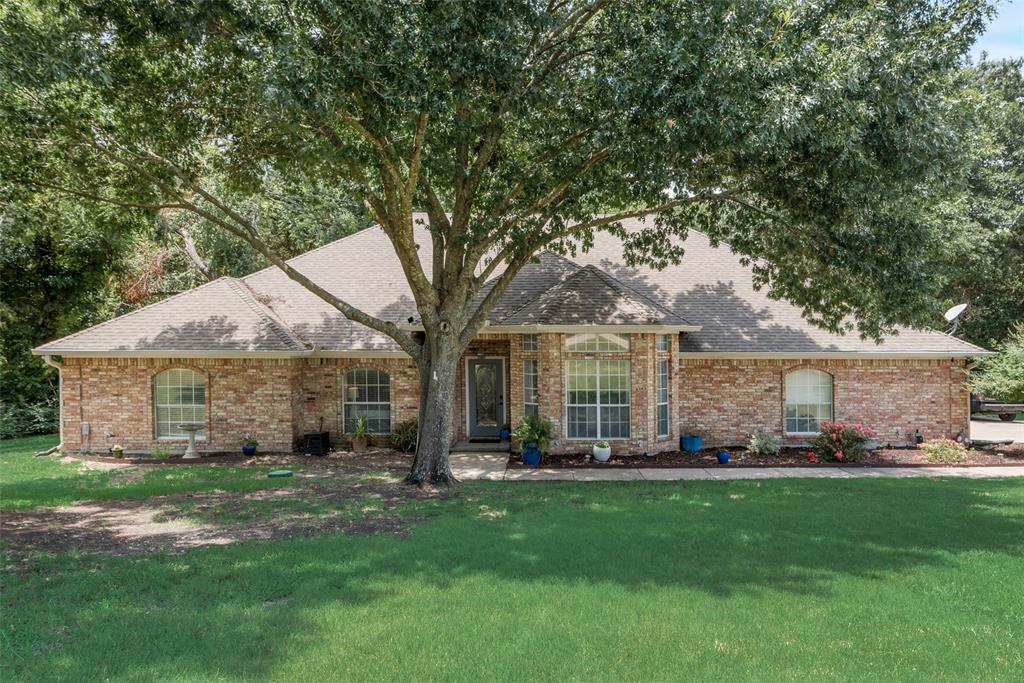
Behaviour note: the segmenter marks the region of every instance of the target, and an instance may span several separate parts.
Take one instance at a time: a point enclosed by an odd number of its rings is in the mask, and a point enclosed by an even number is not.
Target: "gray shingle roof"
[[[683,326],[688,325],[687,321],[672,311],[638,293],[592,265],[581,268],[518,309],[497,320],[498,325],[549,326],[576,325],[662,325]]]
[[[763,354],[922,354],[973,355],[984,350],[936,331],[907,329],[877,345],[854,335],[833,335],[805,321],[799,308],[754,289],[749,268],[725,245],[713,248],[707,235],[690,230],[682,263],[662,270],[624,265],[620,240],[606,233],[596,234],[593,249],[570,259],[545,252],[521,271],[488,319],[494,325],[636,324],[695,325],[702,329],[685,334],[681,349],[687,353]],[[36,353],[118,354],[172,352],[307,353],[314,346],[325,352],[397,352],[399,347],[388,337],[347,319],[340,312],[272,267],[240,279],[224,278],[37,348]],[[411,291],[390,242],[379,228],[371,228],[294,258],[290,264],[354,306],[380,318],[403,324],[417,315]],[[428,279],[431,275],[430,238],[425,227],[415,227],[420,259]],[[638,220],[624,224],[629,231],[643,227]]]
[[[171,297],[37,348],[36,353],[57,354],[68,352],[90,352],[114,355],[118,352],[242,352],[291,353],[304,351],[307,346],[273,315],[239,279],[223,277],[207,284]]]

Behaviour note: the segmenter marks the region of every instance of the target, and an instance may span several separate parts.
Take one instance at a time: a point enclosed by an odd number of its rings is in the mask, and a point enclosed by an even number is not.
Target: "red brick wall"
[[[966,434],[969,427],[965,363],[961,360],[766,360],[684,359],[679,366],[679,431],[700,433],[712,444],[738,444],[744,442],[751,431],[761,429],[783,437],[785,407],[784,394],[784,375],[791,370],[804,367],[822,370],[833,375],[833,411],[836,420],[861,423],[875,430],[882,442],[896,440],[896,430],[919,430],[926,438]],[[806,439],[794,437],[793,442]]]
[[[882,440],[895,440],[895,429],[919,429],[926,437],[953,436],[968,429],[969,420],[963,360],[831,360],[825,361],[684,359],[672,343],[668,355],[654,352],[655,335],[634,335],[631,342],[632,438],[613,442],[615,453],[635,453],[675,450],[680,432],[693,431],[704,435],[709,445],[741,444],[750,432],[760,428],[782,436],[784,412],[783,377],[791,369],[810,366],[833,374],[835,419],[864,423],[877,431]],[[65,447],[82,448],[81,421],[91,422],[91,449],[101,451],[118,442],[131,450],[150,450],[155,443],[152,377],[163,369],[189,367],[207,376],[207,438],[204,449],[236,451],[238,437],[245,431],[257,432],[263,450],[289,450],[302,433],[316,429],[322,417],[324,429],[341,435],[342,377],[347,370],[358,367],[377,368],[391,375],[391,424],[418,416],[418,373],[411,360],[402,358],[244,359],[67,359],[61,373]],[[522,361],[527,357],[539,360],[539,415],[555,423],[553,451],[587,451],[591,442],[564,440],[565,365],[564,334],[541,334],[537,352],[522,353],[519,336],[489,335],[473,345],[466,355],[475,355],[479,350],[506,358],[506,401],[510,424],[514,425],[523,414]],[[655,389],[657,356],[671,357],[670,436],[656,438]],[[453,416],[455,439],[465,439],[465,394],[462,362],[459,373]]]
[[[293,436],[293,416],[292,401],[296,368],[291,360],[218,359],[130,359],[108,358],[89,359],[67,358],[61,371],[63,386],[62,396],[65,446],[72,449],[83,448],[82,421],[90,422],[90,449],[102,452],[117,442],[130,450],[150,450],[155,443],[153,377],[161,371],[172,368],[189,368],[206,376],[206,439],[201,446],[208,450],[237,450],[240,434],[255,431],[264,449],[290,449]],[[183,440],[167,442],[173,447],[185,445]]]

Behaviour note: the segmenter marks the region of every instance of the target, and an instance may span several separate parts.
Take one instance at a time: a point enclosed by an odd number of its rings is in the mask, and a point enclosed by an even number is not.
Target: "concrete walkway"
[[[947,477],[987,478],[1004,477],[1024,477],[1024,466],[966,467],[854,467],[846,468],[824,467],[801,467],[781,468],[759,467],[729,468],[588,468],[566,469],[538,468],[523,469],[506,467],[507,455],[488,453],[452,453],[450,462],[455,476],[461,480],[556,481],[625,481],[648,480],[652,481],[811,478]]]

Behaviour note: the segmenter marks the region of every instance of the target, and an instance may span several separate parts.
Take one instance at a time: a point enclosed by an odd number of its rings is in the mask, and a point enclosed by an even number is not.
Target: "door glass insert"
[[[475,411],[477,424],[481,426],[497,426],[498,421],[497,410],[497,383],[496,364],[481,363],[476,365],[474,369],[475,381]]]

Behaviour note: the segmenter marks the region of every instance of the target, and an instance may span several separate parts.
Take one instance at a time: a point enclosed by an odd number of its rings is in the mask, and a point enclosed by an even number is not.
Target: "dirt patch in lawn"
[[[648,467],[652,468],[723,467],[717,463],[716,453],[721,450],[728,450],[731,456],[727,467],[797,467],[806,466],[823,467],[834,466],[839,467],[862,466],[882,467],[889,466],[944,466],[927,460],[922,450],[918,448],[880,449],[869,452],[865,458],[856,463],[809,463],[807,448],[783,448],[778,455],[763,455],[752,453],[743,448],[727,449],[705,449],[695,453],[675,451],[648,456],[614,456],[608,461],[603,463],[587,457],[588,453],[550,454],[544,456],[541,465],[547,468],[625,468]],[[953,466],[1005,466],[1024,465],[1024,443],[1014,443],[1009,445],[989,447],[977,447],[969,449],[966,461],[947,464]],[[510,454],[509,467],[515,469],[526,468],[518,454]]]
[[[319,459],[268,456],[250,461],[255,465],[286,465],[302,461],[303,468],[287,486],[246,492],[181,493],[138,500],[89,501],[67,506],[6,512],[0,518],[0,538],[14,563],[23,563],[35,552],[66,552],[71,550],[116,555],[142,555],[184,552],[192,548],[257,540],[272,540],[335,533],[358,535],[371,534],[392,534],[404,538],[423,518],[400,508],[408,503],[456,495],[451,490],[421,489],[403,483],[400,469],[409,466],[407,457],[388,452],[358,459],[341,456]]]

